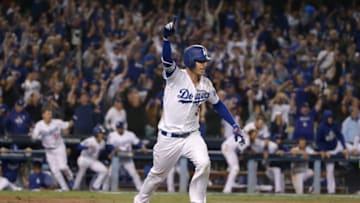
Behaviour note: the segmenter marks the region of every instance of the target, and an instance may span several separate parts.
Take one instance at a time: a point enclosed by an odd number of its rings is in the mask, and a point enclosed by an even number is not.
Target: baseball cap
[[[119,120],[116,124],[116,128],[124,128],[124,122],[120,121]]]
[[[22,99],[20,99],[16,101],[16,105],[20,106],[24,106],[25,104],[24,100]]]
[[[302,107],[309,107],[309,103],[307,102],[303,102],[302,105]]]

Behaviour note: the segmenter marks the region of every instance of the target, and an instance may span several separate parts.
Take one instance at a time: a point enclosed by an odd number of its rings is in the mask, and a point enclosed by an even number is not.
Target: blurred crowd
[[[175,36],[171,39],[174,58],[181,68],[183,49],[192,44],[202,44],[207,48],[212,59],[207,69],[207,76],[211,78],[219,95],[225,102],[242,126],[260,119],[268,126],[268,132],[272,140],[291,140],[301,137],[311,142],[315,140],[318,123],[324,119],[322,115],[325,110],[330,110],[347,143],[353,145],[360,130],[359,116],[360,76],[360,5],[356,0],[346,1],[280,1],[275,4],[265,0],[248,1],[208,0],[191,1],[181,0],[133,0],[127,1],[117,0],[92,1],[88,0],[44,0],[20,1],[4,0],[0,5],[1,12],[0,17],[0,135],[13,135],[28,136],[35,123],[41,119],[41,110],[46,107],[52,107],[55,117],[75,122],[71,133],[75,135],[90,135],[95,125],[102,123],[110,130],[115,128],[115,122],[124,122],[126,127],[142,139],[154,139],[161,110],[163,81],[161,60],[162,42],[161,28],[176,15],[178,19]],[[203,106],[201,117],[203,135],[220,138],[228,131],[222,131],[222,122],[210,106]],[[354,155],[359,152],[354,148]]]
[[[276,114],[280,112],[288,132],[297,131],[296,121],[306,105],[308,111],[317,110],[310,122],[318,123],[324,109],[331,109],[337,122],[341,122],[350,114],[350,110],[358,107],[360,69],[360,21],[359,4],[355,1],[331,1],[311,3],[304,1],[283,1],[276,6],[266,1],[215,1],[211,0],[191,1],[142,1],[138,0],[76,1],[59,0],[43,1],[7,1],[1,3],[0,30],[0,107],[1,111],[0,134],[27,135],[35,122],[41,119],[41,108],[52,107],[56,117],[75,121],[73,134],[88,135],[97,123],[105,123],[109,127],[119,120],[124,121],[129,129],[133,131],[140,137],[153,137],[160,114],[163,82],[161,64],[161,30],[163,25],[177,15],[179,20],[177,34],[172,40],[175,60],[181,66],[183,49],[193,43],[206,45],[213,59],[207,70],[207,74],[213,81],[222,98],[239,118],[242,125],[251,122],[259,115],[264,115],[268,124],[275,120]],[[202,120],[208,136],[221,136],[221,122],[209,106],[204,111]]]

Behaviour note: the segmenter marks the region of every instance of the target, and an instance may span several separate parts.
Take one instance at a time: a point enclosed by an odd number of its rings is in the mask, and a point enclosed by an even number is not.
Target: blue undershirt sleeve
[[[164,40],[163,44],[162,55],[162,63],[165,71],[166,77],[170,77],[175,70],[176,68],[176,66],[172,58],[171,44],[170,43],[168,40]]]
[[[77,148],[79,149],[77,150],[84,150],[88,149],[88,147],[83,145],[79,144]]]
[[[214,103],[214,108],[220,116],[232,126],[234,126],[236,123],[233,117],[228,109],[225,105],[220,99],[215,105]]]

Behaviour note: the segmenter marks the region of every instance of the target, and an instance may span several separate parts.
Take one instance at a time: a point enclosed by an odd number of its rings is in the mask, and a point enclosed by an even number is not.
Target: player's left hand
[[[239,125],[235,124],[234,126],[233,124],[233,129],[234,137],[235,141],[241,144],[241,145],[245,144],[245,140],[243,131],[240,129]]]
[[[164,39],[166,39],[171,36],[175,33],[175,29],[176,17],[175,18],[174,16],[173,21],[170,22],[165,25],[163,29],[163,35]]]

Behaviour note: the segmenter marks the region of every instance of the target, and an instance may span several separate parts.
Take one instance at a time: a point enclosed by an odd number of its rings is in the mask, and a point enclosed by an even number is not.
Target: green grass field
[[[2,191],[0,194],[0,203],[132,203],[132,198],[136,194],[132,192],[110,193],[79,192],[32,192],[28,191],[14,192]],[[348,203],[360,203],[360,196],[348,195],[287,195],[255,194],[251,195],[247,194],[238,194],[226,195],[219,193],[208,193],[208,203],[247,203],[251,202],[260,203]],[[190,203],[187,194],[178,194],[156,193],[153,197],[151,203]]]

